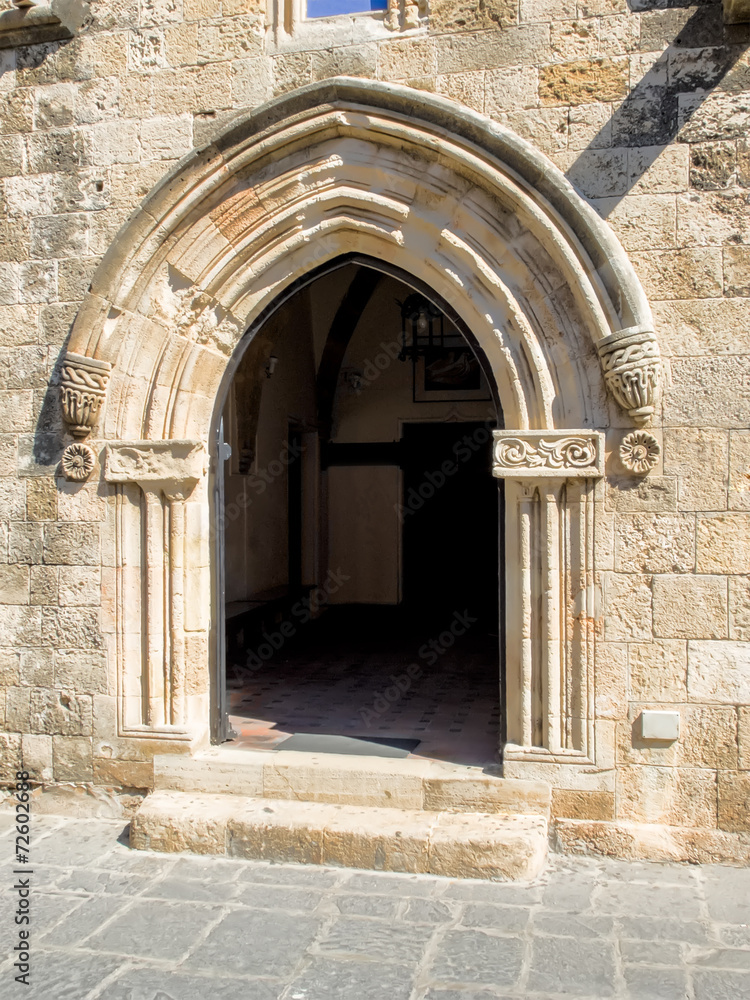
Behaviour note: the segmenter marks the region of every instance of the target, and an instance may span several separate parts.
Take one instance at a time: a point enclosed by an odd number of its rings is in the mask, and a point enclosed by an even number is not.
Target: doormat
[[[280,742],[274,749],[312,753],[328,753],[354,755],[363,755],[393,758],[404,758],[419,745],[420,740],[385,737],[358,738],[335,735],[297,733]]]

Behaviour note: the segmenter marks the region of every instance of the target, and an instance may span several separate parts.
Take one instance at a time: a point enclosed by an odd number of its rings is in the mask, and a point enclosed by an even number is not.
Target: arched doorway
[[[112,753],[155,752],[166,746],[184,753],[208,743],[217,678],[218,599],[212,581],[217,552],[211,529],[209,468],[222,458],[212,431],[217,396],[231,373],[236,345],[299,279],[347,253],[363,254],[399,268],[439,296],[471,332],[493,375],[506,426],[495,432],[493,475],[505,481],[506,724],[505,773],[522,773],[527,764],[555,781],[560,767],[613,767],[611,726],[595,714],[594,657],[598,617],[594,557],[597,510],[596,480],[603,476],[603,431],[612,420],[644,422],[653,412],[661,367],[649,306],[631,266],[612,232],[545,157],[501,126],[440,98],[391,85],[341,78],[302,89],[242,118],[181,164],[157,187],[121,231],[95,274],[63,360],[63,414],[77,438],[96,432],[107,498],[108,596],[105,625],[113,668]]]
[[[498,545],[502,518],[502,488],[491,472],[492,432],[502,424],[492,372],[458,316],[429,289],[415,290],[408,276],[376,259],[349,253],[308,275],[239,345],[236,371],[217,412],[225,455],[216,512],[220,520],[225,608],[227,643],[218,656],[225,663],[227,695],[216,730],[218,739],[228,735],[233,747],[297,749],[323,747],[373,753],[412,752],[462,763],[496,765],[500,746],[501,643]]]

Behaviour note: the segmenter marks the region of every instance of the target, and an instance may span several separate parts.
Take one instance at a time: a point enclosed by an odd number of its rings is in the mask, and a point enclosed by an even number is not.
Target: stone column
[[[506,690],[508,737],[504,759],[588,762],[592,760],[593,691],[592,654],[593,632],[593,482],[603,476],[604,439],[600,431],[494,431],[493,475],[506,481],[506,554],[507,629]]]
[[[201,621],[186,621],[187,575],[203,578],[203,586],[191,587],[207,611],[210,603],[207,538],[188,538],[188,507],[199,483],[205,480],[208,464],[206,448],[200,441],[124,441],[108,445],[105,454],[105,480],[117,484],[136,484],[140,488],[139,525],[131,525],[128,532],[118,525],[117,536],[142,539],[140,565],[140,602],[135,601],[132,587],[120,588],[126,596],[120,603],[117,627],[122,636],[141,635],[139,656],[130,641],[117,643],[123,654],[119,666],[122,734],[168,738],[191,738],[194,734],[189,713],[186,656],[188,633],[201,632]],[[186,552],[191,551],[195,564],[187,565]],[[116,505],[121,517],[125,516],[123,504]],[[135,692],[140,692],[139,704],[134,708]],[[203,495],[192,506],[206,504]],[[123,567],[128,561],[124,552]],[[201,517],[191,521],[200,524]]]

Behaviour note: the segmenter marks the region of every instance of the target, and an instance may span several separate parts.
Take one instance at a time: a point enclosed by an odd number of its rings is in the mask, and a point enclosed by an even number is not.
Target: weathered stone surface
[[[31,520],[44,521],[56,519],[57,511],[57,494],[54,480],[42,476],[27,480],[26,491],[27,517]]]
[[[728,629],[727,612],[727,582],[725,577],[697,576],[687,575],[660,575],[653,578],[653,607],[654,635],[661,638],[708,639],[726,638]]]
[[[97,525],[77,523],[52,523],[45,527],[44,536],[44,563],[64,566],[75,565],[93,566],[99,564],[99,530]]]
[[[623,99],[627,93],[628,73],[627,60],[593,59],[543,67],[540,73],[539,94],[541,103],[546,105],[557,104],[581,105],[595,100],[602,101],[614,101]]]
[[[109,688],[105,657],[102,653],[91,651],[56,649],[54,653],[54,682],[56,687],[88,694],[108,693]]]
[[[731,432],[729,447],[729,481],[728,506],[730,510],[750,510],[750,432],[739,430]]]
[[[275,801],[204,794],[192,796],[179,792],[157,791],[146,799],[133,821],[132,843],[135,847],[171,851],[189,849],[202,853],[227,853],[235,857],[262,857],[267,860],[321,861],[350,867],[379,868],[391,871],[430,872],[451,877],[482,878],[530,878],[540,870],[546,854],[546,820],[539,816],[491,816],[479,813],[431,813],[423,811],[351,806],[345,809],[320,803]]]
[[[722,279],[722,255],[718,248],[701,248],[675,250],[649,251],[633,254],[632,259],[642,281],[647,295],[652,299],[677,299],[714,298],[723,294]]]
[[[745,576],[739,577],[729,577],[729,596],[728,600],[729,620],[729,638],[747,641],[750,637],[750,580]]]
[[[436,76],[435,85],[436,92],[477,111],[483,112],[485,108],[485,71],[475,71],[464,73],[456,73]]]
[[[618,761],[631,764],[671,766],[678,768],[698,768],[723,769],[737,767],[737,717],[735,708],[711,706],[681,706],[678,710],[681,716],[679,739],[672,741],[656,741],[643,738],[641,727],[641,712],[655,706],[631,704],[628,717],[618,728]]]
[[[746,865],[750,855],[750,848],[747,842],[723,831],[623,822],[561,820],[556,823],[557,841],[561,849],[575,853],[594,853],[633,861],[641,859],[688,862],[695,864],[721,864]],[[642,927],[644,918],[642,912],[637,917],[638,925]],[[656,926],[664,924],[661,917]]]
[[[455,3],[445,0],[437,0],[430,8],[429,25],[431,31],[477,30],[508,26],[518,22],[517,6],[507,0],[492,0],[479,4],[470,3],[465,0]]]
[[[750,773],[741,771],[725,771],[719,771],[718,780],[718,824],[720,829],[735,832],[745,832],[750,831]]]
[[[628,697],[628,647],[627,643],[609,642],[599,643],[596,668],[596,707],[597,719],[620,719],[625,714]]]
[[[750,248],[742,246],[727,246],[723,249],[724,295],[750,297]]]
[[[89,782],[93,780],[92,754],[92,741],[90,737],[64,736],[52,735],[54,776],[58,782]]]
[[[718,514],[714,515],[699,516],[697,522],[697,547],[696,570],[701,573],[750,573],[750,536],[747,531],[750,527],[750,514]]]
[[[555,819],[559,817],[574,819],[609,820],[614,819],[615,803],[614,793],[601,791],[583,791],[563,789],[555,789],[552,798],[552,814]]]
[[[739,752],[738,759],[740,769],[746,770],[750,770],[750,707],[740,707],[738,710],[738,738]]]
[[[685,641],[665,639],[649,642],[629,644],[628,649],[631,698],[636,701],[681,702],[687,699],[687,645]]]
[[[29,567],[21,565],[0,565],[0,604],[20,605],[29,603]]]
[[[152,789],[153,785],[153,764],[151,760],[145,761],[123,761],[94,757],[93,762],[93,779],[95,783],[120,788]]]
[[[606,573],[604,577],[604,636],[607,641],[648,639],[652,633],[652,597],[649,576]]]
[[[691,701],[714,702],[734,704],[750,704],[750,651],[746,643],[733,641],[689,641],[688,646],[688,693]]]
[[[92,704],[90,696],[82,695],[66,691],[32,689],[30,696],[29,711],[30,732],[69,736],[85,736],[92,734]]]
[[[686,816],[690,816],[695,827],[716,827],[716,772],[710,770],[656,766],[632,766],[622,765],[617,772],[617,818],[648,824],[653,823],[677,826],[683,825]]]
[[[52,649],[36,648],[34,649],[23,649],[20,653],[20,683],[29,687],[52,687],[54,679],[53,666],[53,654]]]
[[[666,514],[641,514],[617,519],[615,529],[615,568],[621,572],[658,573],[691,573],[695,564],[695,531],[693,517],[673,516]]]
[[[58,571],[56,566],[31,566],[30,571],[29,594],[29,602],[34,605],[55,605],[58,601]]]
[[[607,478],[606,501],[606,508],[621,514],[653,512],[663,513],[675,511],[677,507],[677,480],[671,477],[649,477],[645,480],[633,477],[623,478]]]
[[[53,764],[53,752],[52,737],[45,735],[23,734],[21,750],[24,769],[29,772],[33,780],[41,782],[49,782],[54,779]]]
[[[691,427],[665,428],[663,441],[664,451],[663,459],[665,474],[678,476],[678,506],[680,510],[687,511],[724,510],[726,505],[728,434],[723,431],[714,431]]]

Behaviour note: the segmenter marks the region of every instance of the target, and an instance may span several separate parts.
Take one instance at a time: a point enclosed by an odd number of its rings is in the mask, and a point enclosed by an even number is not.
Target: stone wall
[[[602,598],[596,665],[598,738],[616,773],[604,766],[599,784],[557,793],[560,815],[747,831],[750,822],[750,321],[750,32],[747,25],[724,26],[719,5],[652,10],[644,0],[490,0],[486,4],[434,0],[428,24],[410,32],[389,32],[377,18],[355,16],[284,38],[266,25],[265,7],[254,0],[100,0],[74,38],[0,50],[0,596],[0,714],[4,769],[22,762],[41,779],[146,786],[153,741],[115,741],[116,667],[109,635],[112,540],[106,530],[106,484],[77,486],[56,477],[62,442],[57,389],[61,351],[94,269],[126,217],[175,162],[242,110],[307,83],[342,74],[392,81],[444,95],[507,125],[547,154],[608,221],[628,252],[652,304],[669,380],[654,433],[660,448],[658,463],[644,479],[618,463],[617,450],[629,418],[611,404],[608,472],[597,522],[597,579]],[[643,708],[679,710],[682,736],[668,745],[641,740],[637,721]]]

